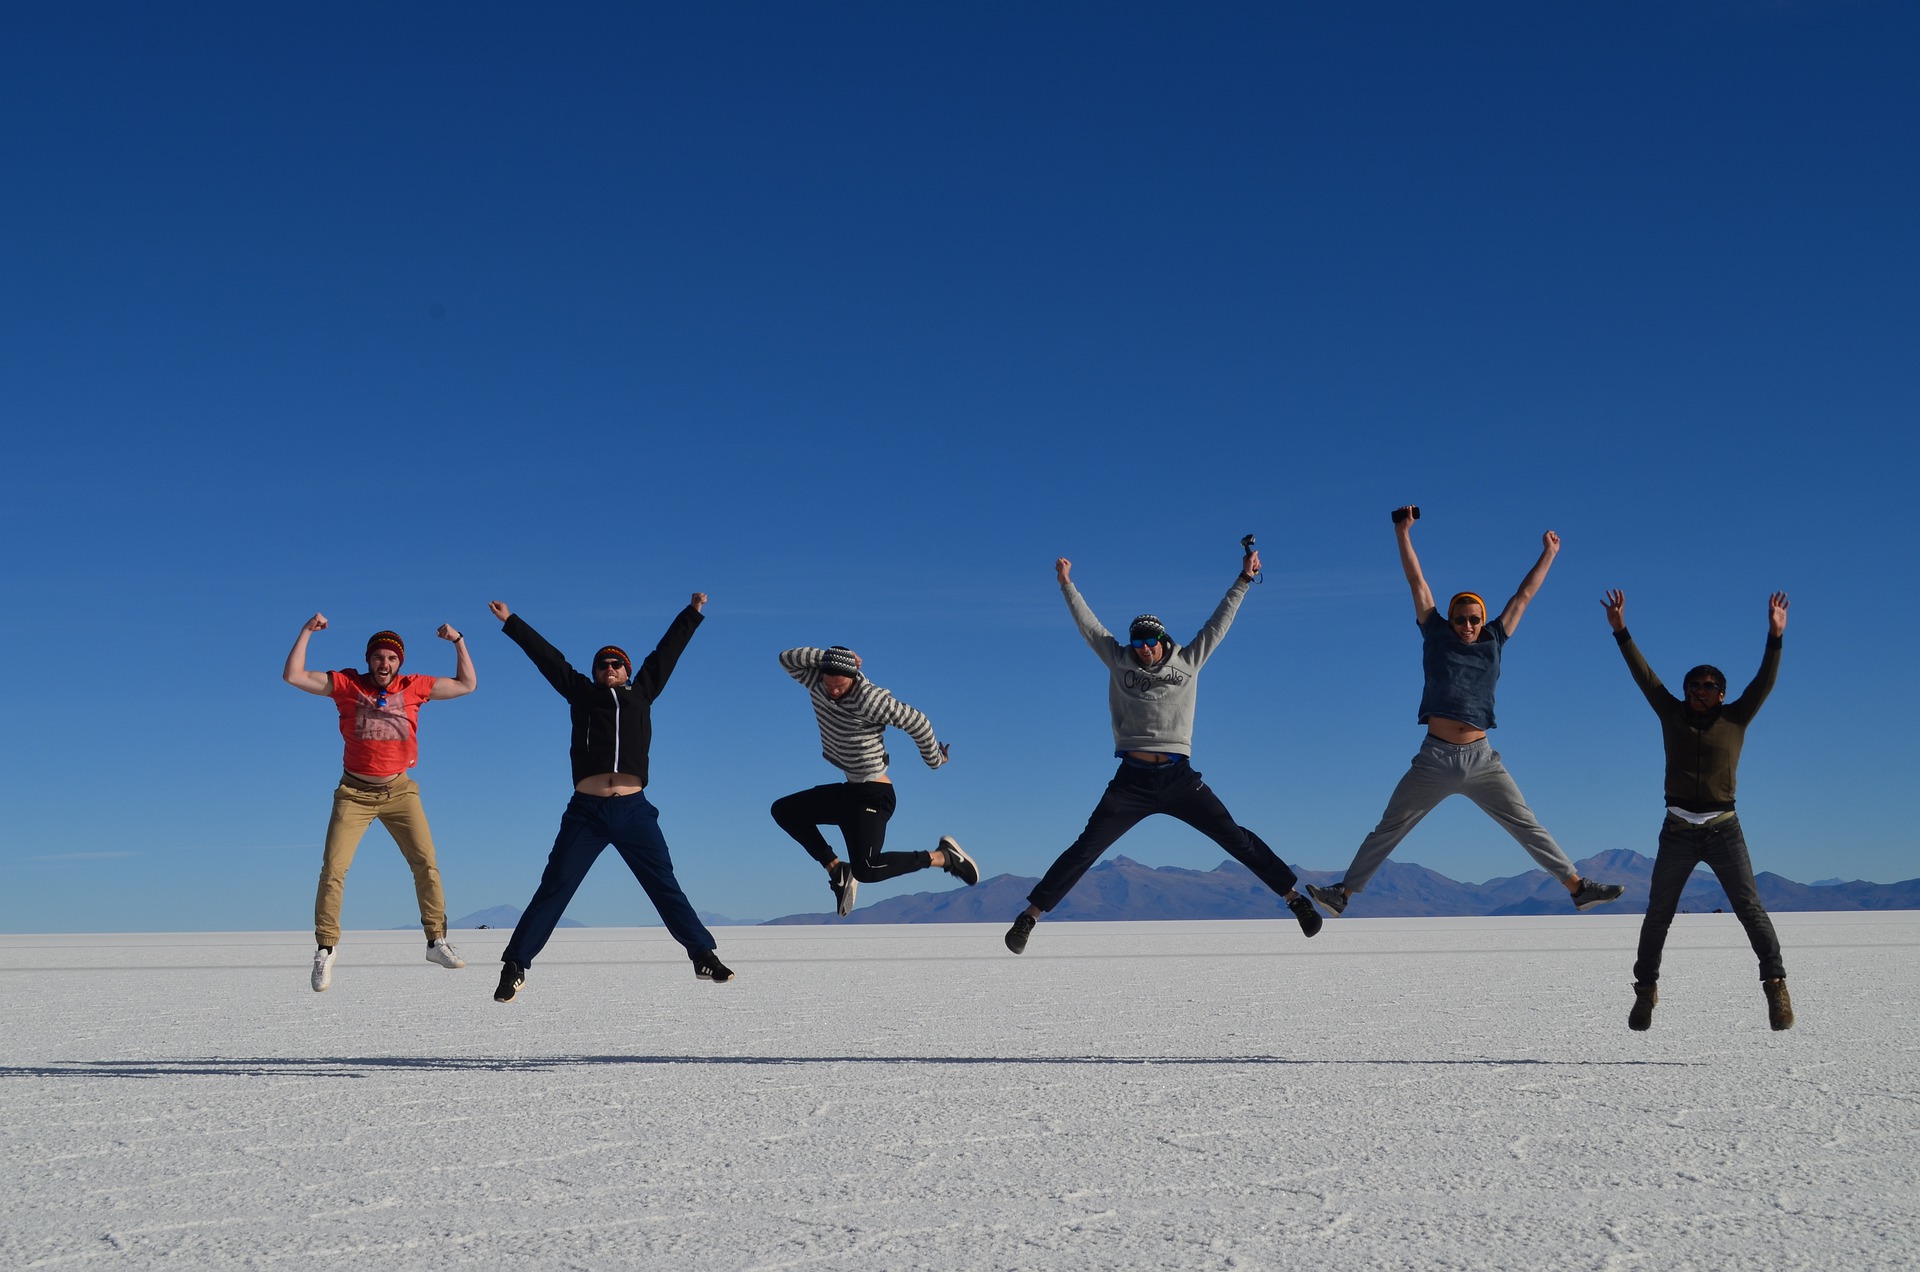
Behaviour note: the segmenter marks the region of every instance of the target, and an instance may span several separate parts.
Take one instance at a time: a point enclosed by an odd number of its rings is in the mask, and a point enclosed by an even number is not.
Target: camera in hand
[[[1394,509],[1391,515],[1394,524],[1398,525],[1403,523],[1409,519],[1418,520],[1422,514],[1418,506],[1411,506]]]

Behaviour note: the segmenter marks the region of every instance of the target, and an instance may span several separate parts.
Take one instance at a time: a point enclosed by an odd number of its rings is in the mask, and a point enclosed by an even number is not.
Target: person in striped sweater
[[[775,821],[827,870],[840,917],[852,911],[859,882],[875,882],[937,866],[970,886],[979,880],[978,867],[951,836],[942,836],[933,851],[883,852],[886,827],[896,805],[883,738],[885,727],[895,727],[911,736],[928,766],[936,769],[948,762],[948,746],[939,742],[927,717],[863,677],[861,657],[844,646],[826,648],[798,647],[779,654],[780,666],[808,691],[820,730],[823,757],[845,774],[845,782],[812,787],[776,800],[770,810]],[[833,824],[842,831],[849,860],[843,861],[834,853],[819,827]]]

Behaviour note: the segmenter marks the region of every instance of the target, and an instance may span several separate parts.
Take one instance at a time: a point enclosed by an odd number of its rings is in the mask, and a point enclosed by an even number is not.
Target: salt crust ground
[[[417,937],[351,933],[331,993],[306,988],[308,940],[300,934],[0,936],[0,1120],[5,1126],[0,1266],[38,1267],[665,1268],[1894,1268],[1920,1264],[1919,913],[1778,915],[1801,1021],[1790,1034],[1769,1033],[1750,951],[1730,916],[1684,916],[1674,932],[1654,1031],[1624,1029],[1636,915],[1524,919],[1334,920],[1309,944],[1290,922],[1043,924],[1024,958],[1003,952],[998,927],[720,929],[723,951],[742,976],[724,988],[699,982],[659,930],[562,931],[516,1005],[489,1001],[504,932],[465,933],[466,971],[429,967]]]

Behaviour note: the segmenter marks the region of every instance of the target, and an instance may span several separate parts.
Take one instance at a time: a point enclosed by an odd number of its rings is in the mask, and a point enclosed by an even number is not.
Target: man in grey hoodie
[[[1109,670],[1109,705],[1118,769],[1080,836],[1065,850],[1029,896],[1030,904],[1007,932],[1004,943],[1016,955],[1023,952],[1039,916],[1054,909],[1103,852],[1140,821],[1158,812],[1170,815],[1207,835],[1284,899],[1308,937],[1314,936],[1323,922],[1309,901],[1295,890],[1297,876],[1254,832],[1238,824],[1190,762],[1198,673],[1226,633],[1241,602],[1260,569],[1258,553],[1248,549],[1238,577],[1200,632],[1185,647],[1174,643],[1157,617],[1146,613],[1133,619],[1126,644],[1116,640],[1094,615],[1070,579],[1071,561],[1061,557],[1055,564],[1057,578],[1080,634]]]

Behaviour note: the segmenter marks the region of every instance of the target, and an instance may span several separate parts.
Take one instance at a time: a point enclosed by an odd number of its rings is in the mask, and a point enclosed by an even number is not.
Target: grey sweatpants
[[[1456,794],[1466,795],[1514,838],[1539,865],[1564,883],[1578,876],[1573,863],[1536,818],[1486,737],[1460,746],[1429,734],[1393,793],[1377,827],[1364,839],[1345,875],[1344,884],[1349,893],[1359,893],[1404,838],[1423,817],[1447,797]]]

